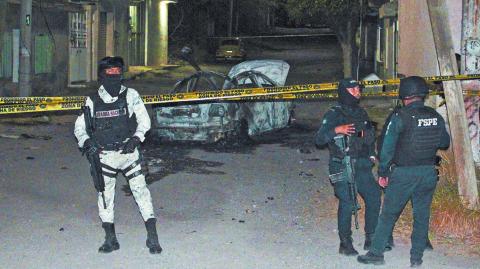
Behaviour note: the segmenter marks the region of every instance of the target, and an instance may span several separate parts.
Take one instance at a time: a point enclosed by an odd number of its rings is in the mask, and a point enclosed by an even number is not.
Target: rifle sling
[[[102,175],[105,176],[109,177],[114,178],[116,177],[117,173],[112,173],[102,170]]]

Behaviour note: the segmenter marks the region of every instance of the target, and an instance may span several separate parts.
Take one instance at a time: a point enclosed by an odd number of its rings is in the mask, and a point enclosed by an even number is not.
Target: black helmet
[[[429,89],[426,82],[422,77],[414,76],[409,76],[411,77],[407,77],[400,80],[399,95],[400,99],[408,99],[408,97],[424,97],[428,95]]]
[[[101,59],[98,64],[98,77],[102,77],[104,76],[103,72],[106,68],[107,69],[114,67],[120,67],[121,69],[121,71],[122,75],[125,70],[124,69],[124,62],[122,57],[116,56],[109,56]]]

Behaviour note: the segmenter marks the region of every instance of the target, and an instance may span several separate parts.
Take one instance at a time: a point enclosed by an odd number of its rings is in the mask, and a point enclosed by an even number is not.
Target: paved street
[[[340,256],[338,252],[338,240],[332,190],[327,178],[328,151],[314,148],[312,140],[320,117],[331,104],[327,102],[297,103],[295,124],[288,129],[256,138],[246,146],[213,146],[193,144],[157,144],[149,137],[143,148],[150,172],[148,181],[158,219],[159,240],[164,250],[161,255],[150,255],[145,245],[146,234],[143,222],[123,177],[117,180],[116,212],[115,216],[120,250],[110,254],[98,254],[97,249],[102,244],[104,234],[97,214],[96,195],[89,173],[87,160],[78,151],[73,133],[74,114],[55,116],[50,124],[24,125],[0,124],[0,134],[16,135],[20,138],[0,137],[0,268],[207,268],[212,269],[235,268],[370,268],[357,263],[356,258]],[[341,73],[338,56],[326,53],[334,45],[327,43],[321,53],[317,51],[318,63],[306,68],[299,61],[292,69],[291,81],[295,82],[306,76],[306,82],[318,82],[332,79]],[[424,268],[480,268],[480,258],[444,255],[445,247],[436,246],[435,251],[425,253]],[[393,251],[386,254],[387,268],[407,268],[409,264],[409,245],[398,242]],[[363,245],[363,231],[354,231],[355,246],[359,251]],[[321,73],[322,57],[330,59],[330,65],[325,65],[326,72]],[[303,52],[303,57],[315,51]],[[281,52],[272,50],[270,56]]]

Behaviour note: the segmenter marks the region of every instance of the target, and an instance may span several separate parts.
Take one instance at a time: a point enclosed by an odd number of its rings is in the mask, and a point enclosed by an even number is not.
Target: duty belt
[[[392,163],[390,167],[391,172],[396,167],[403,167],[420,166],[430,165],[434,166],[436,165],[435,161],[429,160],[429,161],[410,163],[402,164]]]
[[[125,144],[124,142],[114,142],[116,143],[111,143],[103,145],[102,146],[104,150],[111,151],[117,151],[123,148]]]

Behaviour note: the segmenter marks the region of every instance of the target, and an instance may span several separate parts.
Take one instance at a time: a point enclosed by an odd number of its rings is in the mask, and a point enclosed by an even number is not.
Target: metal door
[[[135,5],[131,5],[129,8],[130,28],[129,43],[129,65],[145,65],[145,51],[144,22],[145,20],[144,7],[143,3],[138,3]]]
[[[107,13],[105,12],[100,12],[99,21],[98,45],[97,54],[97,59],[99,60],[105,57],[106,56],[107,34]]]
[[[0,78],[4,77],[2,78],[12,77],[13,54],[13,40],[12,33],[10,32],[4,32],[3,35],[3,40],[0,40],[3,44],[2,45],[2,50],[0,53]]]
[[[69,56],[69,80],[70,84],[73,84],[81,82],[86,82],[87,80],[88,50],[87,52],[87,28],[86,13],[84,12],[69,13],[69,32],[70,37]]]

